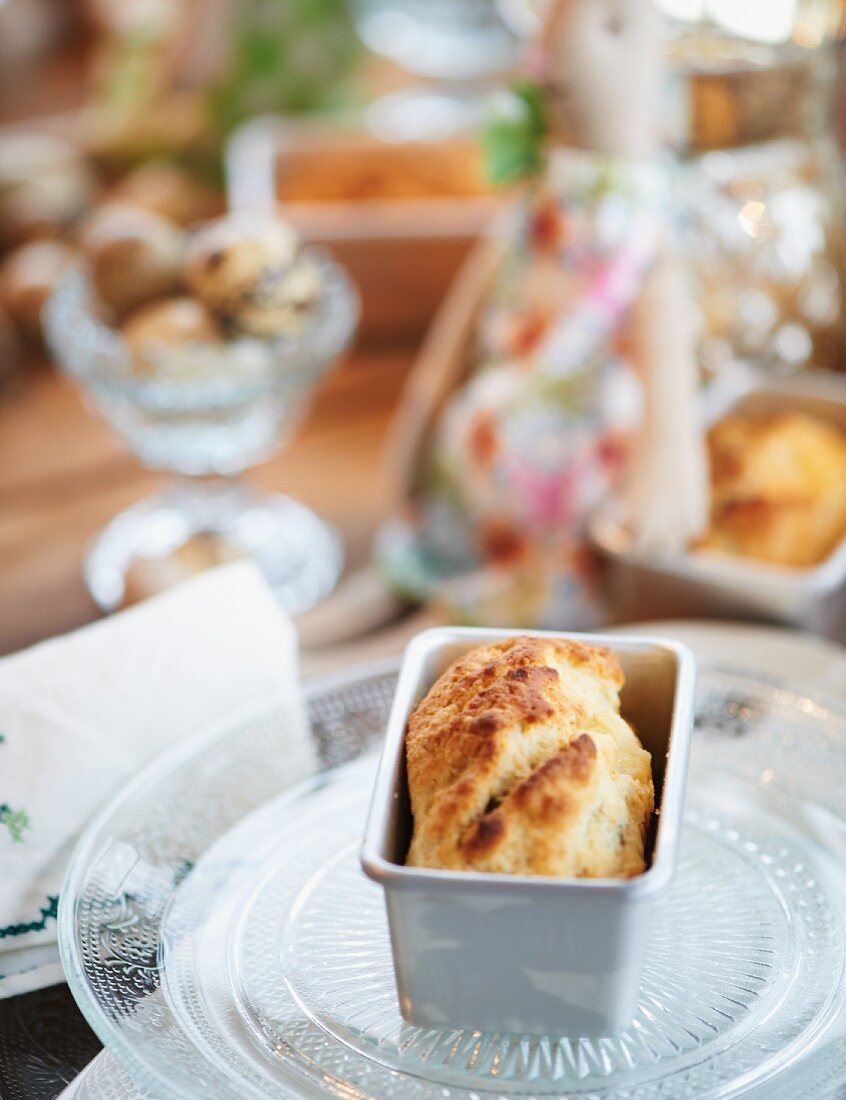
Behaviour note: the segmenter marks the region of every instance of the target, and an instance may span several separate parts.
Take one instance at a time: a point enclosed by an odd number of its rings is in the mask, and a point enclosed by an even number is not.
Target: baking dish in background
[[[412,339],[424,333],[452,280],[479,235],[486,229],[501,202],[484,183],[479,150],[473,134],[435,142],[385,142],[364,130],[326,124],[302,123],[271,116],[251,120],[232,135],[226,157],[229,205],[264,209],[276,207],[307,242],[326,245],[354,278],[362,298],[361,334],[374,339]]]
[[[593,517],[590,536],[607,563],[607,586],[609,601],[621,622],[665,618],[729,618],[780,622],[846,641],[846,536],[826,559],[811,568],[786,567],[736,555],[707,552],[659,553],[632,548],[626,531],[616,521],[610,508]],[[846,430],[846,376],[826,372],[808,371],[790,378],[754,381],[743,393],[713,410],[713,419],[730,411],[756,414],[797,410],[831,422]]]
[[[405,1020],[422,1027],[456,1026],[482,1031],[593,1036],[618,1032],[630,1024],[635,1007],[651,908],[673,877],[677,859],[692,721],[695,674],[693,657],[683,645],[657,639],[568,634],[549,635],[606,645],[617,653],[626,676],[621,709],[653,757],[657,824],[648,870],[632,879],[575,879],[422,869],[403,866],[412,826],[406,776],[405,739],[408,714],[447,666],[474,646],[498,641],[520,632],[437,627],[416,636],[405,652],[362,848],[364,872],[384,887],[400,1007]]]

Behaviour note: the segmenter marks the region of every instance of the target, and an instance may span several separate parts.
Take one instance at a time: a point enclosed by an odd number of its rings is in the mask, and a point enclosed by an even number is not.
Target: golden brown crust
[[[568,640],[521,636],[471,650],[444,673],[410,717],[406,744],[414,833],[407,863],[416,866],[548,875],[605,877],[635,875],[644,869],[643,843],[654,800],[649,757],[618,710],[623,676],[617,657],[608,649]]]
[[[788,412],[756,417],[733,414],[721,420],[709,433],[712,491],[711,528],[698,547],[728,552],[795,567],[809,567],[822,561],[846,534],[846,434],[832,424],[801,413]]]

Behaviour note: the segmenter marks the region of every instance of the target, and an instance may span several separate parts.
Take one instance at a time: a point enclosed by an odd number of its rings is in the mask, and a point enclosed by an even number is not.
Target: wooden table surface
[[[5,654],[88,622],[99,615],[82,582],[81,563],[86,544],[117,511],[155,491],[159,476],[144,469],[84,404],[76,387],[47,364],[25,364],[19,375],[0,395],[0,653]],[[416,349],[355,350],[324,385],[300,434],[279,455],[247,475],[260,487],[291,493],[339,526],[346,539],[350,565],[366,561],[370,535],[385,506],[387,487],[382,454],[391,411]]]

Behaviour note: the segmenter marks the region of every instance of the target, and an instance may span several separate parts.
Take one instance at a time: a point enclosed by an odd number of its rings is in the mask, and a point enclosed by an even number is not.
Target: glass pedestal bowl
[[[343,567],[343,548],[339,536],[303,505],[283,495],[259,493],[236,476],[271,455],[291,435],[306,412],[315,386],[352,339],[358,316],[358,296],[344,272],[327,255],[309,252],[321,275],[323,291],[312,318],[298,334],[269,341],[246,337],[174,350],[180,369],[139,373],[120,332],[102,321],[86,271],[77,267],[60,283],[44,310],[49,343],[59,366],[81,386],[89,402],[145,466],[176,475],[157,497],[137,503],[114,518],[94,541],[85,561],[85,578],[92,597],[103,611],[112,611],[124,602],[128,570],[137,561],[163,561],[183,547],[205,563],[247,555],[256,561],[288,612],[299,614],[333,589]]]

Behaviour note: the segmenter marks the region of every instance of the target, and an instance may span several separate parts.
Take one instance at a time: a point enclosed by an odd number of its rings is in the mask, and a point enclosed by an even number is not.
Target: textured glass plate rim
[[[319,1028],[329,1040],[346,1048],[356,1056],[373,1062],[386,1072],[425,1082],[435,1088],[445,1088],[444,1096],[453,1089],[459,1090],[454,1095],[476,1098],[492,1095],[503,1100],[561,1100],[565,1097],[580,1095],[586,1100],[594,1100],[594,1091],[572,1093],[568,1087],[566,1092],[550,1091],[504,1081],[494,1094],[490,1094],[494,1079],[481,1077],[475,1081],[462,1079],[440,1069],[436,1071],[439,1075],[430,1074],[421,1066],[413,1066],[375,1056],[372,1048],[370,1053],[352,1037],[353,1031],[348,1029],[346,1035],[327,1024],[325,1015],[313,1011],[295,983],[283,968],[282,972],[291,998],[298,1006],[303,1015]],[[245,907],[232,926],[234,930],[228,952],[228,973],[233,982],[232,990],[237,1008],[242,1016],[252,1015],[253,1019],[245,1025],[252,1030],[254,1041],[261,1033],[255,1029],[255,1008],[250,1009],[251,995],[247,993],[245,984],[236,978],[237,970],[236,955],[241,955],[247,927],[253,915],[255,899],[266,892],[269,881],[278,878],[279,864],[274,869],[269,870],[259,879],[255,879],[247,890],[237,894],[238,901],[245,901]],[[342,798],[345,792],[346,769],[365,770],[366,764],[374,774],[377,761],[373,759],[374,749],[369,749],[361,756],[323,774],[328,777],[327,786],[319,788],[322,794],[337,787],[337,792]],[[296,786],[274,803],[277,807],[318,794],[318,788],[310,780]],[[800,1038],[803,1044],[811,1043],[828,1025],[828,1021],[816,1020],[793,1044],[793,1049],[799,1049]],[[840,967],[837,972],[837,980],[828,988],[821,1011],[834,1003],[846,977],[846,969]],[[676,1069],[668,1069],[663,1073],[635,1084],[627,1082],[619,1096],[630,1095],[626,1090],[654,1086],[660,1079],[674,1077]],[[277,943],[279,955],[283,954],[282,943],[291,927],[291,914],[299,908],[304,896],[301,891],[291,903],[283,922],[287,933],[280,933]],[[336,850],[328,862],[323,863],[318,875],[337,866],[346,853],[354,852],[355,840]],[[779,1076],[791,1068],[788,1061],[754,1084],[755,1091],[778,1082]],[[782,975],[782,988],[779,1001],[794,983],[794,978],[789,975]],[[679,1069],[689,1070],[703,1060],[697,1052],[691,1052],[690,1062]],[[218,843],[226,845],[228,837],[235,834],[241,827],[240,823]],[[778,903],[786,914],[785,902],[782,897]],[[778,1007],[771,1005],[767,1012],[768,1017]],[[455,1029],[445,1028],[445,1034],[455,1034]],[[737,1042],[744,1037],[739,1032],[735,1032]],[[424,1033],[431,1035],[433,1030],[423,1028]],[[766,807],[763,812],[765,818],[769,816]],[[752,1095],[761,1095],[756,1091]],[[355,771],[350,776],[359,774]]]
[[[172,1088],[159,1065],[138,1052],[102,1010],[96,996],[87,984],[84,969],[77,957],[74,915],[75,905],[91,859],[102,847],[104,832],[110,823],[140,795],[153,789],[170,774],[247,722],[272,712],[279,699],[264,703],[202,731],[145,768],[105,806],[84,831],[72,854],[61,891],[57,924],[60,958],[70,990],[82,1014],[104,1045],[128,1071],[135,1067],[166,1090]],[[807,692],[784,677],[763,673],[731,662],[699,661],[699,666],[730,677],[745,677],[759,686],[771,689],[783,703],[801,700],[814,707],[829,711],[846,723],[846,703],[825,692]],[[400,658],[387,659],[364,663],[310,680],[305,689],[306,701],[399,671]],[[292,1098],[324,1098],[326,1093],[303,1078],[288,1095]]]
[[[112,1025],[86,981],[84,969],[76,954],[75,903],[92,859],[101,847],[110,822],[144,792],[153,789],[171,773],[244,724],[272,711],[280,700],[275,699],[260,704],[199,732],[148,765],[107,803],[84,830],[72,852],[61,889],[57,920],[58,945],[61,964],[72,995],[84,1017],[102,1043],[123,1063],[122,1051],[135,1058],[133,1045],[125,1042],[119,1028]],[[391,658],[363,663],[309,680],[304,688],[306,701],[372,679],[399,672],[399,658]],[[158,1067],[149,1065],[146,1059],[142,1059],[145,1069],[160,1078]],[[315,1096],[323,1096],[321,1092],[308,1090]]]

